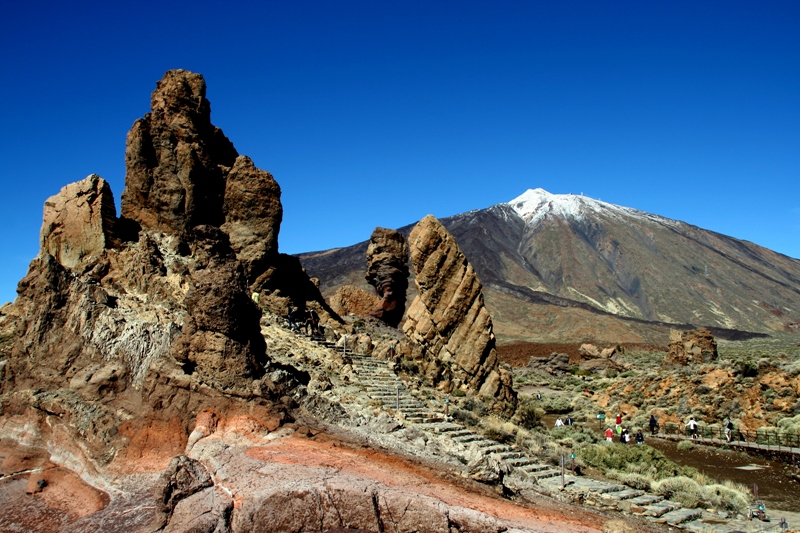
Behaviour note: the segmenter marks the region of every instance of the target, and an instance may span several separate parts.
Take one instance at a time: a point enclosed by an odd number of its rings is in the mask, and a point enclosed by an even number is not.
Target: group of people
[[[560,417],[556,420],[555,425],[555,427],[571,426],[574,424],[574,420],[569,414],[565,421],[560,418]]]
[[[635,434],[631,435],[628,429],[622,427],[622,414],[617,414],[615,421],[615,428],[607,427],[605,434],[606,440],[613,443],[615,434],[616,434],[621,444],[628,444],[634,441],[639,445],[644,444],[644,436],[640,428],[638,429]],[[651,432],[653,431],[652,427],[653,417],[651,417]]]
[[[304,312],[301,315],[298,309],[292,306],[289,306],[287,316],[290,329],[296,330],[305,329],[307,334],[312,335],[322,335],[319,315],[313,308],[306,308]],[[298,320],[302,317],[302,326],[298,325]]]

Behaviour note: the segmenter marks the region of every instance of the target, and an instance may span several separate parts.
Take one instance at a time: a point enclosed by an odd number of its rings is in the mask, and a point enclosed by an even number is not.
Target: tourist
[[[287,315],[289,326],[292,330],[298,331],[299,327],[297,323],[296,320],[297,309],[290,305],[288,308],[288,315]]]
[[[724,428],[726,440],[728,443],[732,442],[732,431],[734,426],[733,425],[732,421],[729,416],[724,423]]]
[[[638,429],[635,435],[635,440],[637,444],[638,445],[642,445],[644,442],[644,437],[642,432],[641,429]]]
[[[698,437],[698,425],[696,421],[695,421],[693,417],[691,417],[689,421],[686,425],[689,429],[690,434],[692,439],[697,439]]]
[[[653,414],[651,414],[649,425],[652,437],[653,436],[655,436],[657,432],[658,427],[658,423],[657,420]]]
[[[555,425],[555,427],[558,428],[564,426],[564,424],[561,418],[560,417],[556,420]]]
[[[614,434],[612,429],[610,428],[612,427],[608,427],[606,430],[605,434],[606,438],[606,441],[611,442],[613,442],[613,436]]]
[[[565,425],[570,426],[571,426],[574,424],[574,420],[569,414],[565,422]]]
[[[620,442],[623,444],[628,444],[630,439],[629,438],[629,434],[628,429],[623,429],[620,435]]]
[[[617,414],[616,419],[616,425],[617,427],[621,426],[622,420],[622,416],[621,414]]]

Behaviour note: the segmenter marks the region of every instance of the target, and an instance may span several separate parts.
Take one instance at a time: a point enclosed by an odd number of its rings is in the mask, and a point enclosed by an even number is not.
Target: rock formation
[[[708,329],[704,328],[698,328],[698,329],[680,332],[676,330],[672,330],[670,334],[669,352],[664,361],[664,364],[671,365],[679,365],[684,366],[690,364],[714,362],[717,358],[717,346],[714,337]]]
[[[231,247],[235,250],[238,260],[244,264],[250,283],[262,274],[278,254],[278,235],[282,218],[282,206],[280,200],[280,187],[270,174],[255,167],[252,161],[244,155],[236,159],[232,170],[227,174],[223,208],[225,222],[221,228],[230,238]]]
[[[428,215],[414,227],[409,238],[410,256],[416,275],[418,294],[408,309],[407,318],[403,328],[426,375],[435,384],[447,390],[455,388],[494,398],[500,403],[515,404],[516,396],[512,389],[511,372],[500,367],[496,351],[491,317],[483,302],[482,286],[473,269],[453,238],[435,217]]]
[[[272,366],[261,331],[261,311],[250,296],[256,278],[272,292],[286,291],[287,297],[323,301],[316,288],[295,259],[277,253],[277,239],[282,213],[279,187],[270,174],[256,168],[247,157],[239,156],[220,130],[212,125],[203,76],[180,70],[167,72],[152,95],[152,111],[135,123],[128,137],[126,187],[123,193],[122,218],[117,219],[110,187],[96,175],[67,186],[46,202],[40,253],[19,285],[13,312],[14,339],[3,367],[6,379],[2,383],[4,423],[27,419],[44,434],[52,432],[80,463],[97,469],[115,457],[134,456],[142,445],[159,450],[160,461],[185,448],[191,418],[209,404],[222,411],[256,413],[271,426],[286,418],[287,399],[279,401],[285,387],[296,385],[291,369]]]
[[[173,70],[167,72],[154,91],[151,100],[151,112],[135,122],[128,135],[126,151],[126,187],[122,197],[122,215],[139,223],[143,228],[168,233],[179,233],[201,224],[220,226],[224,223],[223,202],[226,185],[225,176],[233,166],[238,155],[232,143],[210,122],[210,104],[206,97],[206,84],[201,75],[182,70]]]
[[[392,327],[398,326],[405,312],[405,301],[408,284],[408,256],[409,252],[405,237],[397,231],[379,227],[373,231],[367,251],[367,270],[366,279],[375,289],[377,294],[381,299],[378,305],[370,311],[369,315],[382,320]]]
[[[85,256],[100,255],[111,245],[116,217],[116,209],[110,187],[105,180],[94,174],[78,182],[67,185],[56,195],[51,197],[45,202],[40,244],[42,250],[55,258],[59,263],[68,268],[75,268]]]

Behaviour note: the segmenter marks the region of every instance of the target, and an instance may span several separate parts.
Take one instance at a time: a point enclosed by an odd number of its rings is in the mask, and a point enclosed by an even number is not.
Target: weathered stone
[[[353,285],[344,285],[338,289],[334,295],[330,298],[330,305],[333,310],[341,316],[352,314],[359,316],[367,316],[379,303],[378,298],[374,295],[365,290]]]
[[[205,96],[206,86],[202,76],[185,70],[169,70],[159,82],[151,98],[151,112],[135,122],[128,134],[126,152],[126,187],[122,195],[122,215],[139,223],[143,228],[169,233],[181,233],[201,224],[220,226],[224,222],[223,199],[225,192],[225,176],[234,164],[238,155],[232,143],[210,122],[210,105]]]
[[[483,302],[482,287],[473,269],[453,238],[435,217],[428,215],[412,229],[409,241],[411,262],[415,270],[418,295],[409,307],[407,319],[403,328],[409,340],[421,348],[423,371],[436,384],[445,382],[460,383],[470,392],[489,396],[513,406],[516,401],[516,395],[510,386],[506,386],[501,378],[491,318]]]
[[[382,320],[394,328],[398,326],[405,312],[406,290],[408,286],[408,260],[409,250],[405,237],[397,231],[379,227],[373,231],[367,251],[367,270],[366,279],[375,289],[377,294],[381,299],[377,306],[372,309],[369,314]]]
[[[279,185],[268,172],[258,169],[248,157],[240,155],[227,175],[223,209],[226,222],[220,228],[229,235],[231,245],[239,261],[243,263],[248,277],[248,283],[252,283],[267,267],[269,263],[278,253],[278,236],[283,213],[280,198],[281,193]]]
[[[160,492],[157,499],[157,505],[155,513],[154,525],[156,529],[163,527],[169,521],[176,506],[180,501],[204,489],[213,485],[211,477],[201,463],[183,455],[179,455],[173,458],[159,479]]]
[[[676,330],[672,330],[670,334],[669,352],[664,361],[664,364],[685,366],[689,364],[706,363],[712,362],[716,360],[718,355],[716,342],[713,336],[709,330],[705,328],[698,329],[680,332]]]
[[[40,240],[41,252],[50,254],[63,266],[70,269],[75,269],[84,257],[90,255],[99,255],[111,246],[116,213],[112,192],[106,181],[93,173],[83,180],[64,186],[58,194],[48,198],[44,205],[44,214]]]

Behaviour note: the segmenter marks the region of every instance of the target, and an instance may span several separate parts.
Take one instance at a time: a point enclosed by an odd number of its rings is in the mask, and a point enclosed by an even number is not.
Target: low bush
[[[611,444],[597,444],[586,446],[578,451],[585,462],[604,471],[615,470],[625,472],[636,472],[651,475],[653,479],[660,479],[677,476],[688,476],[693,477],[698,474],[697,469],[678,465],[666,458],[663,453],[647,445],[642,446]]]
[[[693,442],[689,440],[683,440],[677,443],[677,450],[680,451],[685,451],[692,450],[695,446]]]
[[[541,418],[545,411],[538,406],[539,402],[536,400],[527,400],[518,406],[515,418],[520,426],[527,429],[532,429],[541,424]]]

